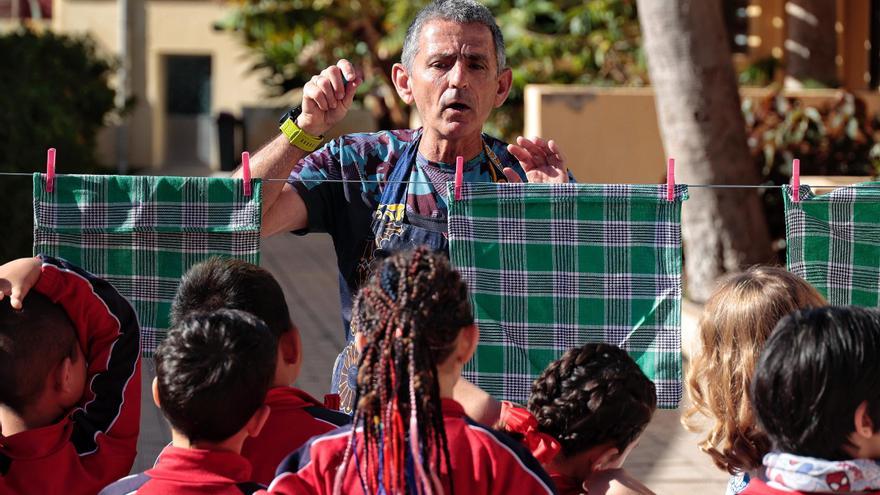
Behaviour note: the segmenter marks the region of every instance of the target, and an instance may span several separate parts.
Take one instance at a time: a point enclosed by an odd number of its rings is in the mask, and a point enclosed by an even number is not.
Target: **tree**
[[[393,0],[237,0],[239,6],[231,17],[218,23],[218,27],[240,33],[244,41],[259,57],[257,68],[268,68],[271,75],[264,82],[279,95],[302,86],[313,75],[343,56],[364,66],[367,84],[361,87],[360,96],[382,128],[408,127],[409,111],[397,97],[390,80],[390,67],[399,60],[406,30],[416,13],[427,1],[401,2]],[[514,71],[514,85],[506,104],[495,113],[488,127],[490,132],[509,138],[522,131],[523,88],[529,83],[576,83],[606,85],[645,85],[647,80],[634,0],[565,0],[561,1],[489,0],[484,3],[493,11],[505,36],[509,66]]]
[[[59,173],[95,172],[98,168],[95,153],[96,136],[114,106],[114,92],[107,83],[114,67],[112,62],[98,55],[93,41],[87,37],[74,37],[47,32],[39,34],[24,29],[0,36],[0,83],[0,167],[1,172],[33,172],[45,170],[46,150],[54,146],[58,153]],[[0,193],[6,213],[3,218],[3,240],[0,244],[0,261],[30,255],[32,248],[32,189],[30,177],[0,177]]]
[[[650,77],[655,91],[659,124],[666,154],[676,159],[678,180],[694,184],[758,184],[758,174],[748,150],[736,79],[722,17],[721,0],[637,0]],[[771,248],[765,219],[757,191],[744,189],[694,189],[683,213],[683,231],[687,293],[694,300],[705,301],[711,293],[715,280],[722,274],[756,263],[767,262],[771,257]]]
[[[786,15],[785,66],[786,76],[785,83],[787,87],[796,89],[805,86],[814,86],[835,87],[838,83],[836,57],[837,57],[836,2],[831,0],[787,0],[785,6]]]

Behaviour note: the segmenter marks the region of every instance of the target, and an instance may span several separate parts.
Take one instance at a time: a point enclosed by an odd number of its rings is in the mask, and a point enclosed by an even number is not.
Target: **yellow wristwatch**
[[[307,152],[312,152],[320,146],[323,140],[323,135],[319,136],[315,136],[308,133],[301,129],[296,123],[296,118],[302,113],[301,106],[297,106],[284,114],[280,120],[280,129],[291,144]]]

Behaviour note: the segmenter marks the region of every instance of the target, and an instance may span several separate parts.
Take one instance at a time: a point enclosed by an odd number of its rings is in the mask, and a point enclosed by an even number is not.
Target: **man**
[[[340,273],[340,291],[346,330],[350,325],[351,296],[367,277],[374,257],[420,245],[447,252],[446,226],[447,204],[446,182],[453,180],[456,156],[465,158],[464,180],[476,182],[568,182],[563,156],[553,140],[519,138],[512,146],[480,132],[491,111],[504,103],[512,85],[512,71],[506,67],[503,36],[488,9],[473,0],[433,1],[419,13],[408,30],[400,63],[394,65],[391,77],[399,96],[408,104],[415,104],[423,123],[423,128],[345,135],[318,149],[323,135],[346,116],[362,78],[354,66],[344,59],[313,77],[304,87],[302,104],[282,117],[282,135],[267,144],[251,161],[253,176],[272,179],[288,178],[287,183],[267,182],[263,190],[263,236],[283,232],[327,232],[333,237]],[[349,409],[355,376],[356,352],[350,342],[334,368],[333,391],[340,393],[345,411]]]

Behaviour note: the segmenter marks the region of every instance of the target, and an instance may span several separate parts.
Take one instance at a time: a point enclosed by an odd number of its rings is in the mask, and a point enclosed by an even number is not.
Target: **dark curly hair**
[[[155,358],[160,408],[173,427],[192,441],[223,441],[240,431],[263,404],[275,370],[276,340],[265,324],[253,315],[239,310],[219,309],[209,313],[193,313],[184,318],[157,347]]]
[[[367,340],[360,358],[354,424],[355,428],[362,428],[363,441],[358,445],[357,435],[353,435],[335,482],[335,491],[339,491],[342,476],[355,453],[360,468],[368,473],[365,479],[367,493],[378,493],[380,480],[388,493],[421,493],[425,484],[432,486],[438,482],[439,468],[444,462],[448,473],[451,469],[443,418],[436,366],[451,354],[460,331],[474,322],[466,284],[443,255],[418,248],[393,255],[382,262],[359,292],[353,306],[353,323]],[[403,447],[393,449],[394,455],[387,448],[392,445]]]
[[[541,431],[554,437],[560,442],[563,455],[570,457],[596,446],[610,442],[622,452],[644,431],[656,408],[656,394],[654,385],[625,351],[614,345],[601,343],[591,343],[570,350],[544,370],[533,384],[528,409],[536,418]]]

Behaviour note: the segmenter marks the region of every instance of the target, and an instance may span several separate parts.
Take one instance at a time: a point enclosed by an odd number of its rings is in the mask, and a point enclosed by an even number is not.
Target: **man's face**
[[[498,72],[494,43],[489,28],[477,23],[463,24],[442,20],[434,20],[425,24],[420,34],[419,48],[409,73],[409,88],[425,127],[434,130],[447,139],[453,139],[480,132],[491,111],[503,103],[509,90],[509,70]]]

